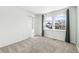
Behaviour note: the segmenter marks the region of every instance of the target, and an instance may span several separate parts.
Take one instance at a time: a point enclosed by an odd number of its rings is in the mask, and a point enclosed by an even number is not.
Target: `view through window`
[[[55,16],[47,17],[44,21],[44,29],[48,29],[59,30],[65,30],[66,28],[66,18],[65,13],[61,13],[63,14],[56,14]]]

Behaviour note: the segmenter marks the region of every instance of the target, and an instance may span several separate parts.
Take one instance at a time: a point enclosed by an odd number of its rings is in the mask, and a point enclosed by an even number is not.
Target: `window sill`
[[[65,32],[67,30],[63,30],[53,29],[43,29],[46,31],[60,31],[63,32],[61,31]]]
[[[65,30],[53,29],[53,31],[67,31]]]

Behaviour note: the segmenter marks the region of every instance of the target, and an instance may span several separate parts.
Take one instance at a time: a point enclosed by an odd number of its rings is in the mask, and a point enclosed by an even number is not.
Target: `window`
[[[54,17],[53,28],[55,30],[65,30],[66,28],[66,21],[65,17],[66,19],[65,15],[61,14],[62,15],[57,15]]]
[[[57,14],[53,15],[55,16],[47,17],[44,21],[44,29],[47,30],[51,29],[54,30],[65,30],[66,28],[66,18],[65,13],[59,13]]]
[[[47,17],[44,22],[44,29],[52,29],[52,17]]]

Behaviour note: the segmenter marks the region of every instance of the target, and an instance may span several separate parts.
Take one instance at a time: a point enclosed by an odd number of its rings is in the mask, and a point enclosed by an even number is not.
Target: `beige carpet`
[[[64,53],[76,53],[77,51],[76,45],[67,43],[65,42],[53,39],[44,37],[36,37],[28,39],[22,41],[8,46],[1,48],[0,47],[0,52],[5,53],[61,53],[59,52]]]

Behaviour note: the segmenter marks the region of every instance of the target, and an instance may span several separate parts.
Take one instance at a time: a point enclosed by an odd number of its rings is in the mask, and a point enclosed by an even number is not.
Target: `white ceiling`
[[[20,8],[23,8],[35,14],[42,14],[46,13],[57,10],[62,9],[68,7],[66,6],[23,6]]]

